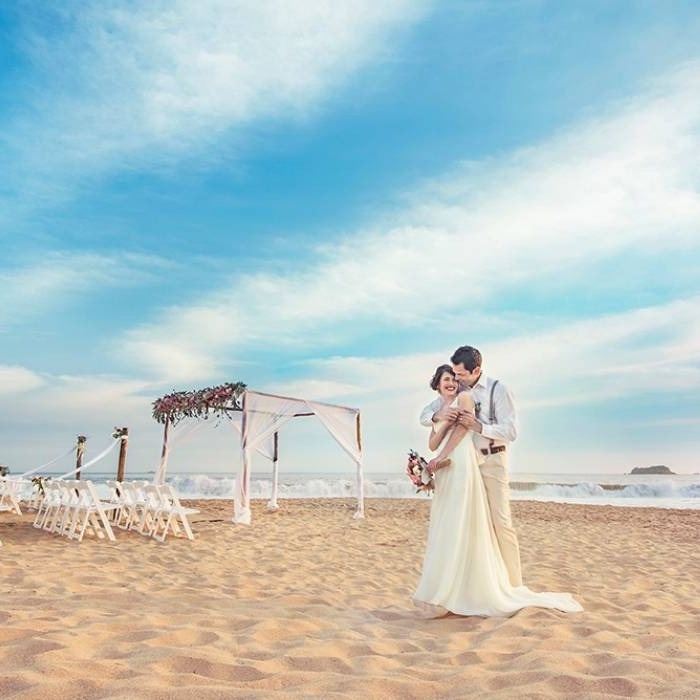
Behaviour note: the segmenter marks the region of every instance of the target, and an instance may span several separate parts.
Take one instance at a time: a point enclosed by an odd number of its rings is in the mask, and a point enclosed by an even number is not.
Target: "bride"
[[[524,586],[512,586],[496,540],[485,490],[479,469],[479,458],[469,431],[458,423],[442,421],[433,428],[429,446],[434,451],[442,446],[440,453],[429,464],[429,469],[434,472],[435,488],[431,506],[428,537],[421,578],[413,600],[432,617],[451,613],[468,616],[510,616],[522,608],[533,606],[572,612],[581,611],[582,607],[568,593],[534,592]],[[474,413],[474,403],[469,391],[458,392],[459,387],[451,367],[444,364],[437,369],[430,386],[439,392],[445,404]]]

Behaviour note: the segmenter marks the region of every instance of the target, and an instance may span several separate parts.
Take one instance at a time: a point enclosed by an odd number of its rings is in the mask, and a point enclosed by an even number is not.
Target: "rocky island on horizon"
[[[676,474],[666,466],[662,465],[654,465],[656,466],[642,467],[636,467],[632,469],[631,474],[667,474],[672,475]]]

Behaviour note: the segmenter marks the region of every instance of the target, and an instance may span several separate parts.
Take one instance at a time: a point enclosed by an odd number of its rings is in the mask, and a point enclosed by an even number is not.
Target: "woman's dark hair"
[[[453,370],[451,366],[446,364],[438,366],[430,382],[430,387],[434,390],[438,390],[439,385],[442,375],[447,372],[454,378],[455,376]]]

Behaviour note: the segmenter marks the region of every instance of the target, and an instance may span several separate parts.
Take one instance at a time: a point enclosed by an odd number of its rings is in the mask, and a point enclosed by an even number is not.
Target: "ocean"
[[[511,473],[511,501],[548,501],[577,504],[695,509],[700,508],[700,474],[666,475],[556,474]],[[354,474],[312,474],[280,472],[278,498],[347,498],[357,495]],[[186,474],[170,473],[167,479],[176,489],[182,499],[232,499],[235,480],[234,474]],[[400,472],[364,474],[364,498],[431,498],[423,494],[417,494],[407,476]],[[271,492],[271,473],[253,473],[251,477],[251,499],[269,499]],[[106,480],[114,479],[114,473],[94,472],[90,470],[83,473],[83,477],[96,483],[101,494],[107,494]],[[153,480],[153,472],[129,472],[126,477],[131,480],[144,479],[149,481]]]

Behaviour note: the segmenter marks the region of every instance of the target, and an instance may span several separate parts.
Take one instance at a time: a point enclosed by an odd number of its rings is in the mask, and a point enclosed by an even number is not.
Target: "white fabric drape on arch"
[[[273,510],[278,509],[277,499],[278,489],[278,464],[276,444],[276,431],[264,440],[257,443],[254,450],[271,461],[273,465],[273,473],[271,497],[267,505],[268,509]],[[232,425],[238,433],[240,441],[242,438],[242,432],[243,412],[235,412],[229,415]]]
[[[207,425],[207,421],[202,420],[193,424],[179,424],[176,426],[170,426],[170,428],[167,441],[163,445],[163,452],[152,483],[158,485],[164,485],[170,452],[173,446],[180,441],[186,441],[190,439]]]
[[[263,452],[263,446],[267,444],[285,423],[300,415],[316,415],[329,432],[356,463],[358,505],[354,518],[364,518],[362,458],[362,452],[359,434],[359,409],[306,400],[251,391],[243,393],[242,407],[241,463],[234,493],[234,513],[233,522],[239,524],[251,524],[250,495],[251,462],[253,451]]]

